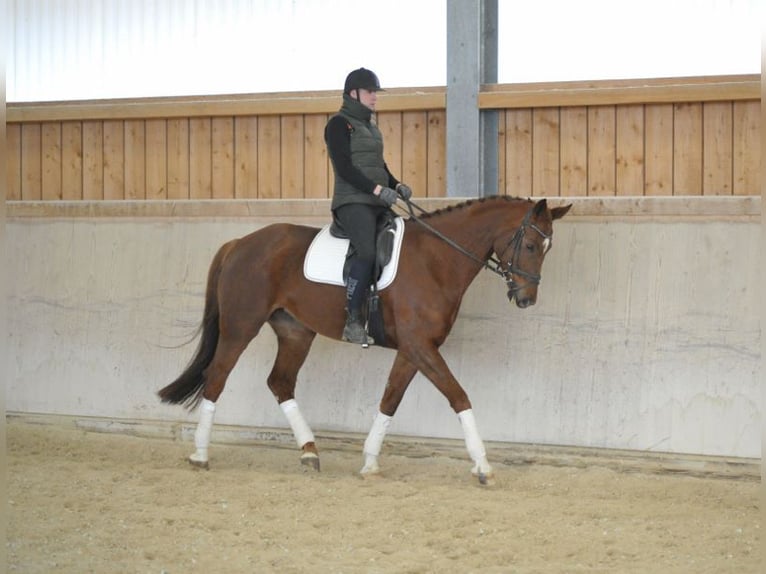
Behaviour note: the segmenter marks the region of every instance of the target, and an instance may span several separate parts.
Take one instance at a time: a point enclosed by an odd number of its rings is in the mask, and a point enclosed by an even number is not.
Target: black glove
[[[389,207],[396,203],[397,199],[397,193],[393,189],[386,187],[382,187],[378,197],[382,201]]]
[[[400,197],[406,201],[410,199],[412,195],[412,191],[410,187],[406,184],[400,183],[397,187],[397,191]]]

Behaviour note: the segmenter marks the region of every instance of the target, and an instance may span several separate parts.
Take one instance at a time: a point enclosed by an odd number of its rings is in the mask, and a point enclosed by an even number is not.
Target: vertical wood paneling
[[[154,200],[167,199],[168,195],[167,180],[167,165],[168,157],[167,134],[167,121],[163,119],[148,119],[145,124],[146,152],[145,156],[146,166],[146,189],[145,193],[146,199]]]
[[[58,200],[62,199],[62,173],[61,169],[62,159],[61,132],[61,124],[57,122],[46,122],[41,125],[42,166],[42,172],[41,176],[42,188],[41,198],[44,200]]]
[[[402,116],[401,112],[387,112],[385,113],[378,113],[376,119],[384,141],[384,158],[389,169],[394,176],[398,178],[402,178],[403,162],[403,133]]]
[[[326,145],[324,141],[324,131],[328,118],[326,114],[305,115],[304,124],[304,155],[305,191],[304,198],[329,198],[331,186],[328,167],[328,157]]]
[[[189,122],[189,198],[194,199],[212,199],[212,141],[211,118],[191,118]]]
[[[83,200],[98,200],[104,198],[104,155],[103,148],[104,144],[103,123],[99,121],[83,121]]]
[[[427,163],[427,189],[413,189],[413,194],[417,196],[440,197],[446,197],[446,111],[430,111],[428,115],[428,133],[427,148],[428,152]]]
[[[281,195],[280,187],[281,181],[281,166],[280,155],[281,151],[280,130],[280,118],[276,116],[266,116],[259,118],[258,127],[258,198],[278,199]]]
[[[234,117],[219,117],[212,119],[212,198],[217,199],[231,199],[235,197],[234,137]]]
[[[400,173],[394,175],[413,189],[426,190],[428,169],[427,155],[428,147],[428,121],[426,112],[403,112],[402,117],[402,169]]]
[[[497,144],[498,156],[497,160],[498,174],[498,194],[501,195],[505,194],[508,187],[506,170],[507,156],[506,140],[507,138],[506,130],[507,114],[506,110],[498,110],[498,129]],[[445,150],[445,159],[446,157],[446,148]]]
[[[732,141],[733,125],[732,106],[730,102],[723,103],[704,103],[703,108],[703,164],[704,168],[703,195],[730,195],[732,191],[732,168],[733,164],[732,151]]]
[[[561,127],[560,132],[560,150],[561,155],[560,192],[561,196],[578,196],[587,195],[587,152],[588,134],[587,111],[585,107],[578,106],[570,108],[562,108],[560,116]]]
[[[506,185],[504,194],[507,195],[523,197],[532,195],[532,110],[520,109],[518,110],[507,110],[505,125],[506,140],[505,144],[506,154],[505,173]]]
[[[302,115],[288,115],[281,117],[280,123],[281,136],[280,167],[281,176],[280,189],[280,195],[283,198],[297,199],[305,197],[304,186],[304,128]]]
[[[671,195],[673,191],[673,108],[671,104],[653,104],[645,106],[645,194],[655,196]]]
[[[615,195],[616,171],[616,142],[615,135],[616,125],[615,106],[595,106],[588,109],[588,195],[601,196]]]
[[[674,104],[673,153],[674,162],[673,169],[674,186],[672,191],[676,195],[699,195],[702,188],[702,105],[699,103],[683,104]]]
[[[231,117],[27,122],[7,124],[8,198],[25,200],[132,199],[325,198],[331,196],[333,175],[323,136],[327,113]],[[719,102],[518,109],[500,110],[498,136],[498,176],[501,193],[520,196],[586,195],[699,195],[758,194],[760,182],[760,102],[756,101]],[[393,174],[421,196],[442,197],[446,195],[445,110],[388,112],[377,115],[385,146],[384,157]]]
[[[146,199],[146,157],[145,124],[143,120],[127,120],[124,125],[125,137],[124,178],[125,189],[124,193],[125,199]]]
[[[125,199],[124,168],[125,147],[124,122],[111,120],[103,122],[103,142],[104,148],[103,152],[104,170],[103,192],[105,200],[114,200]]]
[[[559,195],[559,175],[560,153],[559,141],[560,135],[559,108],[538,108],[533,111],[532,166],[533,179],[532,184],[532,196],[554,196]]]
[[[254,199],[258,197],[258,117],[240,117],[235,119],[235,197],[241,199]]]
[[[83,196],[83,174],[84,164],[82,123],[78,121],[67,121],[62,123],[62,199],[67,200],[81,200]]]
[[[617,195],[629,196],[643,195],[645,187],[644,178],[644,109],[642,105],[617,106],[616,113],[616,187],[615,191]]]
[[[169,119],[167,123],[167,199],[190,199],[190,144],[189,119]]]
[[[761,128],[763,120],[760,115],[762,102],[734,102],[733,109],[733,190],[735,195],[756,195],[760,193],[761,161]]]
[[[42,176],[41,125],[32,123],[23,125],[21,132],[22,141],[21,160],[21,199],[29,201],[41,200],[42,196]]]
[[[20,124],[6,124],[6,172],[7,182],[6,199],[11,201],[16,200],[21,200],[22,196],[21,191],[22,170],[21,165],[21,151],[22,141]]]

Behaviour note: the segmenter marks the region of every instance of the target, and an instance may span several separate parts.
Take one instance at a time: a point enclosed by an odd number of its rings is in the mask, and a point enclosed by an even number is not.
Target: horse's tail
[[[219,318],[220,312],[217,291],[222,265],[235,240],[227,243],[221,247],[212,260],[208,274],[203,319],[194,336],[202,334],[196,352],[186,368],[178,378],[157,392],[163,402],[177,404],[183,404],[192,411],[201,401],[205,383],[204,372],[212,360],[217,347],[219,336]]]

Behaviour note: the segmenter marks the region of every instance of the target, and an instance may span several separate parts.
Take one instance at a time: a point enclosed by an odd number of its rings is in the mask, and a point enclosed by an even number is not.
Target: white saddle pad
[[[328,224],[320,230],[308,249],[304,262],[304,273],[307,279],[316,282],[344,286],[343,269],[350,240],[333,237],[330,233]],[[391,261],[384,267],[378,285],[378,290],[382,290],[392,283],[396,275],[405,226],[402,218],[398,216],[395,220],[395,230]]]

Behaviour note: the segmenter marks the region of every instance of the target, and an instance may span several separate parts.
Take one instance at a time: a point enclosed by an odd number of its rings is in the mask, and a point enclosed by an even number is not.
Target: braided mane
[[[431,212],[425,213],[419,216],[422,219],[426,219],[461,210],[478,203],[507,201],[505,202],[518,201],[524,201],[531,202],[531,199],[504,195],[495,195],[474,199],[469,199],[458,204],[441,208]]]

